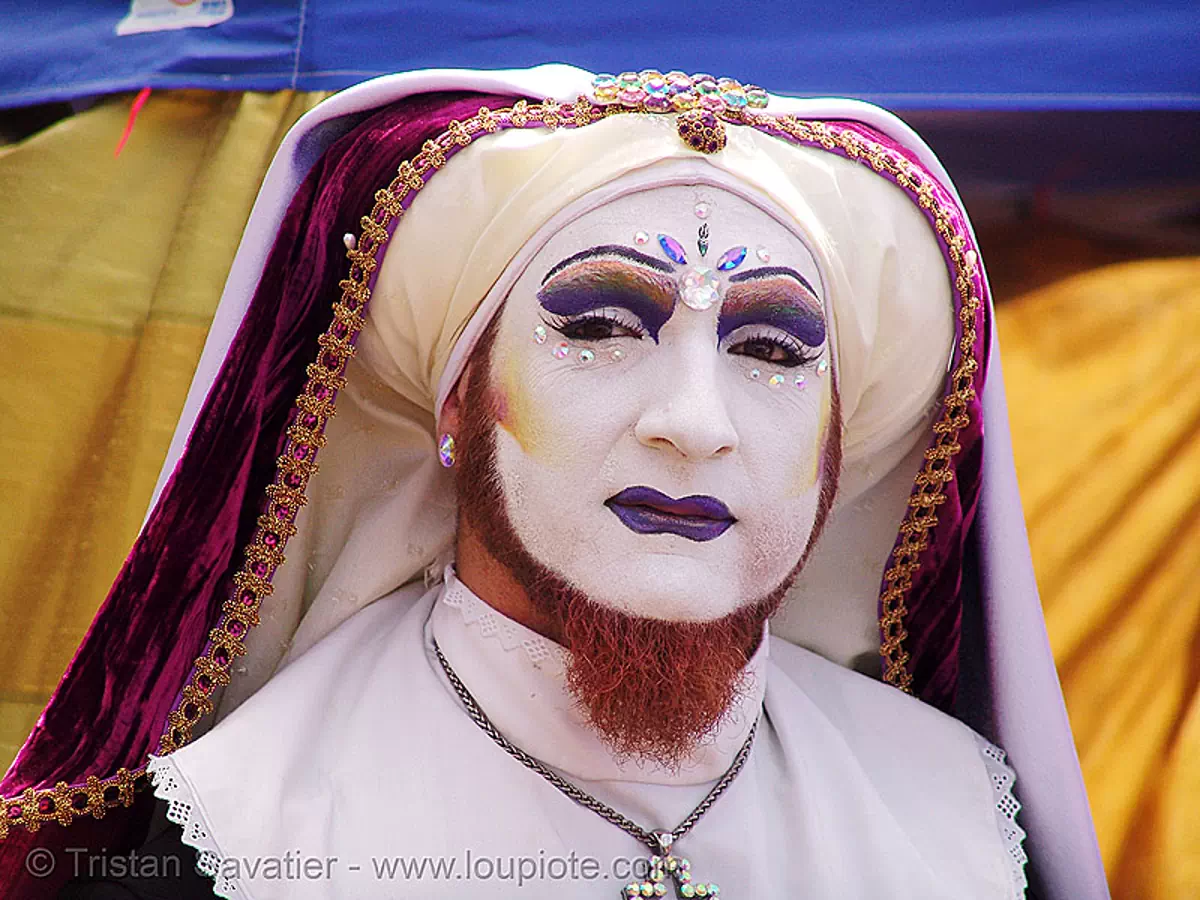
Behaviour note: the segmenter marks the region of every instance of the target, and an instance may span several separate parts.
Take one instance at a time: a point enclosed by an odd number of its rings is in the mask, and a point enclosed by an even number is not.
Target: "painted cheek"
[[[545,434],[545,423],[541,422],[536,405],[527,388],[528,379],[524,377],[524,368],[530,363],[521,353],[504,353],[502,359],[495,399],[498,424],[513,437],[526,455],[538,456],[543,449],[540,435]]]
[[[795,476],[791,480],[788,493],[790,497],[801,496],[811,491],[818,483],[823,466],[826,443],[826,433],[829,426],[831,411],[831,394],[826,383],[823,385],[815,431],[808,451],[795,468]]]

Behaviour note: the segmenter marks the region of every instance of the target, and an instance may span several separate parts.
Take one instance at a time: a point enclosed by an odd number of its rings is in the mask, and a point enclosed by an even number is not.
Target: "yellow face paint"
[[[524,386],[525,381],[522,377],[520,353],[502,353],[498,382],[500,395],[497,399],[498,424],[513,437],[526,455],[537,456],[543,448],[538,436],[545,433],[545,429],[539,419],[535,405]]]

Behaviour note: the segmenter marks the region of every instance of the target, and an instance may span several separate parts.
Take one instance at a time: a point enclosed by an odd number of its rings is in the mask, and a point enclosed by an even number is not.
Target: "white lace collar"
[[[446,566],[445,579],[426,628],[427,646],[432,636],[466,686],[498,729],[517,745],[545,763],[580,780],[665,784],[703,784],[719,778],[731,763],[762,708],[770,640],[766,635],[747,666],[749,686],[719,727],[676,772],[640,759],[617,759],[587,723],[565,686],[566,650],[495,610],[457,579],[451,566]],[[430,650],[430,663],[444,680],[438,663]]]

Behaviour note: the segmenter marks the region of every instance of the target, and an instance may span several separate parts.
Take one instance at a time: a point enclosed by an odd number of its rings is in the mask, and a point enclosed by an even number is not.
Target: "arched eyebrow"
[[[649,267],[668,274],[674,273],[674,269],[669,263],[622,245],[611,244],[601,245],[586,249],[564,259],[554,265],[544,276],[540,283],[544,285],[550,278],[567,267],[591,258],[616,256],[641,265]]]
[[[761,278],[776,276],[785,276],[793,278],[812,294],[813,298],[819,300],[820,295],[804,276],[792,268],[779,266],[768,266],[744,271],[730,276],[728,280],[730,284]]]

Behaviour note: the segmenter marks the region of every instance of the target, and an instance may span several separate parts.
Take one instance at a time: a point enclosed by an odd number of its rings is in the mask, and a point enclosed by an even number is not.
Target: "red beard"
[[[463,404],[458,438],[460,530],[468,527],[495,561],[513,576],[546,626],[543,630],[570,651],[566,682],[590,723],[617,755],[648,758],[674,768],[689,757],[701,741],[721,724],[739,693],[750,689],[744,667],[761,642],[765,623],[782,602],[821,531],[832,502],[840,468],[841,434],[840,412],[835,392],[830,432],[823,456],[822,492],[814,527],[803,556],[787,578],[767,595],[716,621],[678,622],[635,617],[596,603],[556,572],[536,561],[522,544],[509,517],[496,461],[497,407],[490,383],[490,354],[495,328],[489,328],[475,351]]]

